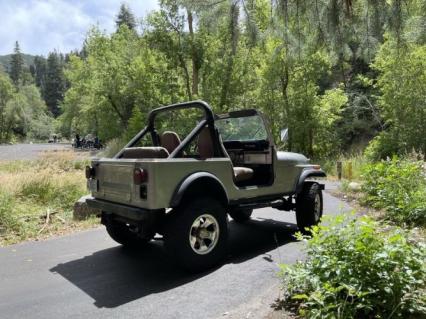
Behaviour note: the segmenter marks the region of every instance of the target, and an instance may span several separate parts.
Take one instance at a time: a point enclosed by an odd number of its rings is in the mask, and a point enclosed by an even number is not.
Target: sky
[[[19,42],[22,53],[45,56],[51,51],[68,52],[74,49],[80,49],[87,33],[91,26],[98,25],[101,30],[111,32],[115,30],[115,20],[121,3],[126,3],[130,8],[137,18],[145,17],[149,12],[158,8],[158,0],[129,0],[123,1],[117,0],[0,0],[0,55],[12,53],[15,41]]]

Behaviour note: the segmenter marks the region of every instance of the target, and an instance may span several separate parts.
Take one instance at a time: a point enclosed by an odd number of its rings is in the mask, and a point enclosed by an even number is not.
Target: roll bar
[[[190,108],[198,108],[204,111],[205,118],[194,128],[174,152],[168,157],[172,158],[177,157],[184,149],[188,144],[192,142],[205,126],[209,127],[211,135],[213,139],[214,151],[216,156],[220,156],[222,152],[219,142],[219,134],[214,126],[215,116],[210,106],[206,102],[199,100],[184,102],[160,107],[153,110],[148,114],[148,125],[133,138],[129,142],[123,149],[114,156],[114,158],[120,158],[126,148],[132,147],[138,143],[148,132],[150,132],[154,145],[157,147],[160,143],[158,134],[155,128],[155,119],[158,114],[168,111]]]

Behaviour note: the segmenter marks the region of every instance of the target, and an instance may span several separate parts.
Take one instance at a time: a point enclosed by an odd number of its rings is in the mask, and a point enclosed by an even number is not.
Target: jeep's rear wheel
[[[306,182],[303,187],[301,193],[297,195],[296,204],[296,215],[297,223],[299,230],[303,233],[307,234],[310,232],[305,229],[316,225],[319,223],[323,213],[323,201],[322,192],[319,184],[314,182]]]
[[[226,255],[228,231],[227,226],[227,218],[225,210],[223,206],[219,201],[209,198],[199,198],[177,209],[168,216],[168,220],[166,224],[164,236],[166,250],[175,261],[184,268],[191,271],[201,271],[212,267],[219,263]]]
[[[246,222],[246,221],[250,220],[253,210],[254,209],[247,208],[245,209],[234,209],[230,210],[229,214],[235,222],[240,223]]]
[[[138,230],[134,229],[127,225],[123,223],[118,222],[108,218],[105,222],[106,229],[109,235],[113,240],[122,245],[126,247],[132,248],[136,248],[141,247],[148,243],[152,239],[152,235],[145,238],[138,236]]]

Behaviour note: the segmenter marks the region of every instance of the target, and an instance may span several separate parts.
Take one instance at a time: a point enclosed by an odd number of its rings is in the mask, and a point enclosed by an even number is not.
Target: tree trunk
[[[291,151],[292,149],[292,135],[290,121],[291,116],[290,114],[290,110],[287,91],[288,86],[289,82],[289,76],[288,67],[285,62],[284,65],[282,76],[280,77],[281,85],[282,96],[283,98],[284,110],[288,128],[288,150]]]
[[[197,49],[195,46],[194,36],[193,23],[193,17],[192,12],[188,9],[187,8],[188,24],[189,31],[190,37],[191,50],[192,66],[192,94],[197,95],[198,95],[199,79],[199,63],[198,58]]]
[[[237,52],[239,31],[238,25],[239,13],[239,9],[238,4],[235,2],[231,4],[230,11],[230,22],[229,26],[231,51],[228,58],[226,67],[225,71],[224,80],[222,87],[220,103],[221,108],[228,103],[228,98],[231,82],[232,75],[235,56]]]

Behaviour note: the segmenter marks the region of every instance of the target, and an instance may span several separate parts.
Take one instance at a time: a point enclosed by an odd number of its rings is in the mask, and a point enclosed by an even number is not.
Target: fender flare
[[[178,207],[186,193],[191,187],[197,183],[204,181],[211,182],[210,186],[215,185],[219,191],[223,200],[228,204],[229,202],[229,198],[226,189],[221,181],[214,175],[208,172],[196,172],[186,177],[179,185],[172,196],[170,203],[170,207]]]
[[[302,191],[303,187],[303,185],[306,179],[312,177],[325,177],[327,176],[325,172],[321,170],[310,169],[306,169],[302,171],[299,177],[298,181],[296,185],[295,193],[298,194]],[[322,187],[321,189],[323,189],[323,186],[324,185],[320,184]]]

